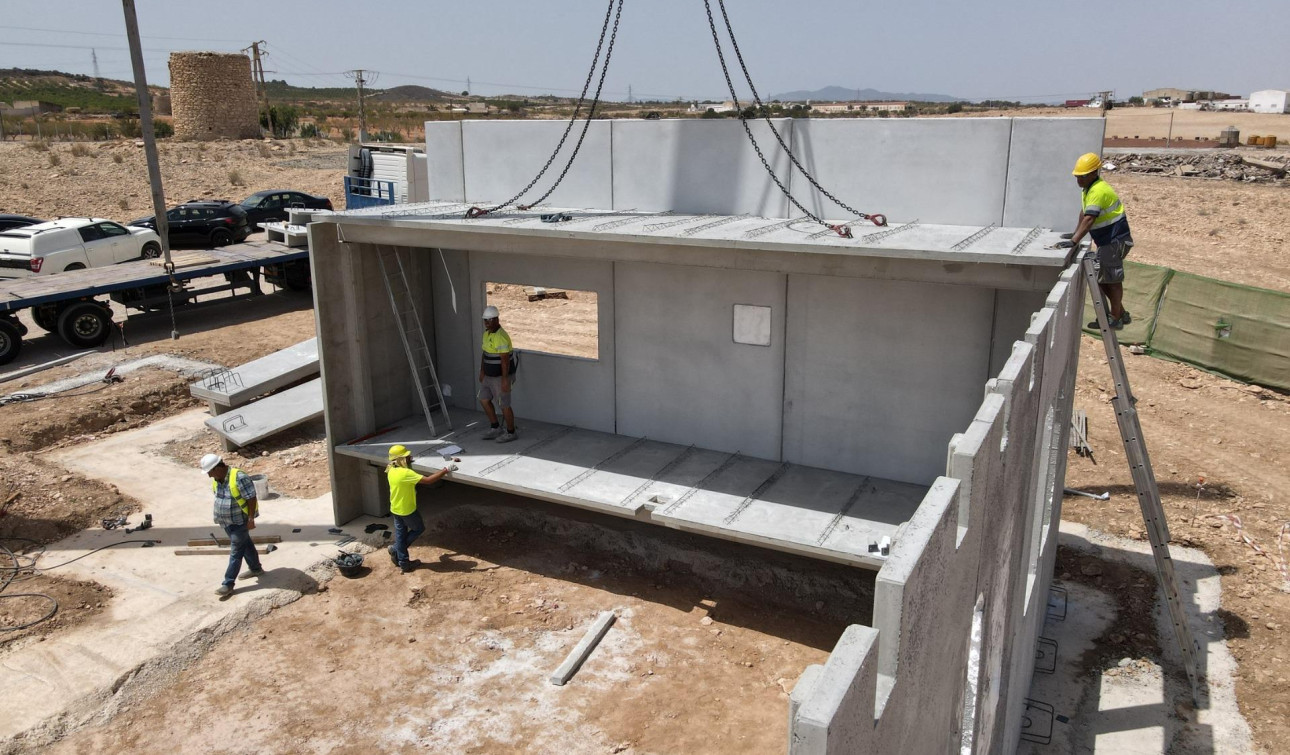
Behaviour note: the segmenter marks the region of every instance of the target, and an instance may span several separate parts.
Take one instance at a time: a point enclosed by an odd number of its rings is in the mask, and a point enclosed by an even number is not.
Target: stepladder
[[[1201,684],[1198,667],[1199,647],[1193,638],[1169,547],[1171,537],[1159,490],[1150,459],[1116,332],[1111,326],[1107,305],[1098,284],[1098,273],[1092,252],[1084,252],[1080,264],[1093,304],[1113,383],[1114,393],[1112,402],[1151,549],[1159,583],[1165,598],[1175,637],[1194,700],[1199,705]]]
[[[398,248],[390,246],[377,246],[377,254],[383,280],[402,345],[406,355],[416,397],[430,431],[435,435],[438,431],[435,414],[441,415],[441,424],[450,430],[452,425],[434,365],[433,356],[427,341],[409,279],[403,253]]]

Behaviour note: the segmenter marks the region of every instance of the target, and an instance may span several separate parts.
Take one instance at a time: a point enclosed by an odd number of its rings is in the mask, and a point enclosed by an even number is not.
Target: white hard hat
[[[485,307],[482,317],[486,320],[500,317],[499,316],[499,310],[494,306],[490,305]]]
[[[200,463],[200,467],[204,473],[208,473],[224,462],[223,460],[219,455],[212,453],[208,453],[201,458]]]

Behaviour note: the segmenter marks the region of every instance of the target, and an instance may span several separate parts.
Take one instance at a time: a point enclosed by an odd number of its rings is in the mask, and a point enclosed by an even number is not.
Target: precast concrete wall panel
[[[1021,291],[1004,289],[1000,289],[995,292],[994,319],[988,375],[996,375],[1010,356],[1013,342],[1023,339],[1033,314],[1045,305],[1046,292]]]
[[[441,122],[427,121],[425,126],[428,179],[428,200],[465,201],[465,172],[463,146],[463,121]]]
[[[774,273],[616,262],[617,342],[632,346],[617,350],[617,409],[618,433],[780,461],[784,358],[784,276]],[[733,308],[737,304],[771,307],[771,346],[739,344],[733,340]]]
[[[973,287],[792,274],[788,288],[788,348],[784,402],[784,459],[795,463],[925,485],[945,471],[945,443],[971,420],[981,396],[989,365],[993,290]]]
[[[668,211],[730,215],[750,214],[768,217],[788,217],[789,203],[767,174],[736,119],[705,120],[613,121],[613,168],[614,208],[619,210]],[[765,121],[748,123],[778,178],[787,186],[789,161]],[[787,118],[773,122],[791,148],[795,123]]]
[[[947,118],[943,119],[829,119],[810,119],[794,122],[794,152],[806,168],[827,190],[860,212],[885,214],[893,223],[905,223],[917,219],[924,223],[979,225],[999,224],[1003,216],[1011,118]],[[811,211],[829,218],[847,219],[848,213],[817,192],[799,172],[793,172],[791,189]]]
[[[417,252],[430,258],[432,275],[433,320],[436,346],[436,370],[449,407],[473,409],[479,405],[476,396],[480,344],[473,339],[476,316],[471,283],[468,252],[448,249],[422,249]]]
[[[615,299],[613,262],[523,256],[473,251],[470,255],[471,311],[477,314],[472,317],[473,343],[477,345],[473,365],[480,359],[483,328],[481,315],[485,305],[485,283],[492,282],[591,291],[597,293],[598,339],[598,359],[591,359],[533,351],[512,333],[514,347],[523,352],[513,391],[514,409],[516,416],[611,433],[615,431]],[[505,329],[508,314],[502,306],[499,319]],[[666,334],[658,333],[655,337],[664,338]]]
[[[1071,172],[1077,158],[1082,154],[1090,152],[1101,154],[1106,121],[1101,118],[1016,118],[1011,121],[1012,137],[1007,163],[1007,192],[1002,225],[1009,227],[1040,227],[1073,231],[1080,212],[1080,191]]]
[[[468,121],[461,121],[465,201],[481,203],[495,203],[508,200],[527,185],[541,170],[558,143],[567,123],[558,121]],[[559,187],[543,203],[552,206],[594,209],[613,209],[609,121],[592,121],[576,159]],[[522,203],[533,202],[552,186],[567,162],[582,126],[578,122],[549,169],[531,190],[517,200]]]

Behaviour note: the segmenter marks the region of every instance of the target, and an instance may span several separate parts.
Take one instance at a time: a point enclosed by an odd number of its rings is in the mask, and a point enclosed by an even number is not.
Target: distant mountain
[[[770,99],[784,101],[851,101],[855,100],[868,101],[906,101],[945,102],[968,101],[964,98],[941,94],[885,92],[869,88],[862,89],[846,88],[838,86],[828,86],[814,91],[798,90],[772,95]]]
[[[448,99],[454,96],[446,92],[426,87],[414,85],[404,85],[385,89],[374,95],[373,99],[388,101],[435,101]]]

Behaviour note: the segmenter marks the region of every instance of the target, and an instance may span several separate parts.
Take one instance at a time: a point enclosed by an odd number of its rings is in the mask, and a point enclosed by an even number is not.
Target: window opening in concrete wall
[[[973,752],[977,698],[980,682],[984,603],[984,595],[979,593],[974,608],[970,634],[967,641],[968,647],[968,659],[964,689],[962,719],[960,723],[962,755],[969,755]]]
[[[521,351],[597,360],[599,355],[598,295],[594,292],[532,285],[487,282],[485,286],[486,304],[498,307],[502,327],[510,335],[514,348]]]
[[[733,307],[733,339],[735,343],[762,346],[771,346],[771,307],[754,305],[736,304]]]

